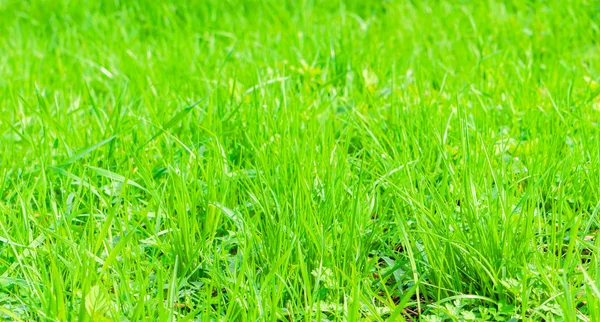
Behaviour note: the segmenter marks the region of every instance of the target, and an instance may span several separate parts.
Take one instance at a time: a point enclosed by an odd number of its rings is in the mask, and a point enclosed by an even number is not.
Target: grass
[[[600,4],[595,1],[241,1],[0,0],[0,319],[19,321],[316,321],[331,320],[500,321],[600,321],[599,213],[600,209]]]

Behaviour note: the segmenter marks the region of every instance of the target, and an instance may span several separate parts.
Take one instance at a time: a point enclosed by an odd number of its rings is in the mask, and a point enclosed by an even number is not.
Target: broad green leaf
[[[93,321],[110,321],[107,317],[110,310],[110,302],[107,295],[101,288],[99,285],[94,285],[89,291],[85,297],[85,305],[86,311],[89,315]]]

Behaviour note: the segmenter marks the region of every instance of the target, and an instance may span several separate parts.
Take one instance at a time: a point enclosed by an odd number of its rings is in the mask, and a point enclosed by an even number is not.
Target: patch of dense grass
[[[599,211],[600,207],[600,29],[600,5],[595,1],[270,1],[30,1],[0,0],[0,318],[11,320],[301,321],[326,320],[489,320],[600,321]]]

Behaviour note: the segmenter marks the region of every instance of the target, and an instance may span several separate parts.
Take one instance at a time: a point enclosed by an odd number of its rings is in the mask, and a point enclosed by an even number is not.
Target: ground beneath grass
[[[0,321],[302,321],[600,321],[599,211],[600,207],[600,4],[596,1],[241,1],[0,0]]]

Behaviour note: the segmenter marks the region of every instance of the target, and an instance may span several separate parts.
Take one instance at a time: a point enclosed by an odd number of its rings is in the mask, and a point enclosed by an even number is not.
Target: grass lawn
[[[0,320],[20,321],[600,321],[600,36],[600,2],[593,0],[565,1],[249,0],[136,0],[0,0]]]

